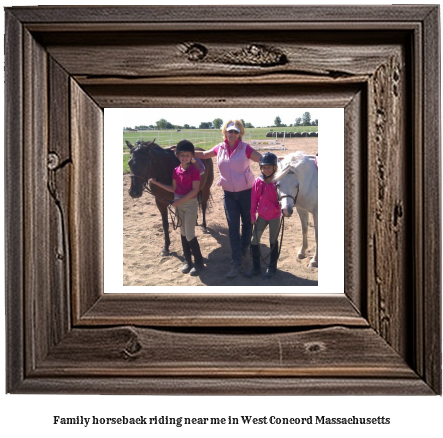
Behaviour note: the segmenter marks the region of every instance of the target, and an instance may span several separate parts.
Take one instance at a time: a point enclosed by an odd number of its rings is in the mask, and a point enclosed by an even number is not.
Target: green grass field
[[[223,140],[221,130],[217,129],[207,130],[199,129],[185,130],[178,132],[175,130],[128,132],[123,132],[123,173],[129,173],[129,167],[127,163],[129,156],[129,150],[125,142],[127,140],[134,145],[137,140],[150,141],[155,139],[155,142],[162,147],[168,147],[173,146],[183,139],[189,140],[196,146],[206,149],[210,149]],[[259,139],[266,139],[266,133],[272,130],[275,132],[280,132],[284,131],[289,132],[318,132],[318,126],[297,126],[299,127],[261,128],[257,128],[245,129],[244,141],[248,142]]]
[[[192,130],[182,130],[178,132],[175,130],[130,132],[123,132],[123,151],[126,152],[128,151],[125,141],[127,140],[134,144],[136,140],[140,139],[146,141],[155,140],[156,143],[163,147],[168,147],[173,146],[183,139],[186,139],[194,143],[194,145],[207,149],[211,148],[223,140],[221,130],[217,129],[207,130],[196,129]],[[256,139],[266,139],[266,133],[272,129],[275,133],[283,131],[290,132],[305,132],[318,131],[318,126],[301,126],[297,127],[275,128],[264,127],[266,128],[257,128],[245,129],[245,135],[244,140],[248,141]]]
[[[222,140],[220,130],[183,130],[179,132],[175,130],[167,130],[163,131],[151,131],[129,132],[123,132],[123,148],[124,152],[128,151],[125,141],[127,140],[134,144],[136,140],[150,141],[155,139],[155,142],[162,147],[168,147],[176,145],[181,140],[186,139],[194,143],[194,145],[205,149],[209,149]]]
[[[130,169],[128,163],[129,157],[130,159],[130,154],[123,154],[123,174],[125,174],[130,173]]]

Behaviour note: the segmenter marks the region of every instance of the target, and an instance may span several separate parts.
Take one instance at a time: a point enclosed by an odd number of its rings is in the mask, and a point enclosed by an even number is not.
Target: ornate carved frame
[[[440,225],[440,135],[439,6],[236,7],[235,17],[227,7],[155,7],[46,7],[6,8],[6,201],[7,391],[12,393],[283,394],[441,394]],[[244,106],[345,107],[345,255],[345,294],[322,296],[217,294],[125,295],[103,294],[103,107],[233,107]]]

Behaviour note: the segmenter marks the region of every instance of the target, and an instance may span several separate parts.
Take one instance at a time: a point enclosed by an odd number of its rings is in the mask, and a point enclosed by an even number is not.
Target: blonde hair
[[[242,138],[243,137],[245,132],[243,124],[241,121],[242,120],[233,119],[226,122],[225,122],[222,128],[223,139],[227,138],[227,126],[231,123],[233,123],[239,130],[240,128],[240,138]]]

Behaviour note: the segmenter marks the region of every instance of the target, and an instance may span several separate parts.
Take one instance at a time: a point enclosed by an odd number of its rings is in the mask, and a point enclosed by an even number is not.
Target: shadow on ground
[[[261,287],[278,286],[318,286],[318,281],[314,281],[298,277],[292,273],[277,269],[276,275],[271,279],[264,279],[260,276],[249,278],[244,278],[241,274],[233,278],[226,278],[226,274],[231,270],[231,255],[229,239],[226,228],[219,226],[207,227],[207,232],[216,240],[219,245],[216,249],[210,252],[204,260],[205,267],[200,274],[200,280],[207,286],[257,286]],[[252,257],[249,253],[244,257],[242,265],[245,273],[252,267]],[[268,245],[260,244],[262,256],[265,260],[269,250]],[[263,274],[266,269],[265,264],[261,262]],[[268,293],[277,293],[274,289]]]

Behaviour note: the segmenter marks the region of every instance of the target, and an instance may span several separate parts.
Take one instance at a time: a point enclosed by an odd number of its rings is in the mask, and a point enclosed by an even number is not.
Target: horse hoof
[[[308,267],[313,268],[318,268],[318,262],[316,261],[311,261],[308,266]]]
[[[169,250],[168,250],[164,248],[161,252],[161,255],[164,256],[168,256],[169,254]]]
[[[307,257],[306,256],[305,254],[298,253],[297,256],[297,258],[301,260]]]
[[[202,226],[202,231],[203,233],[207,233],[208,232],[207,228]]]

